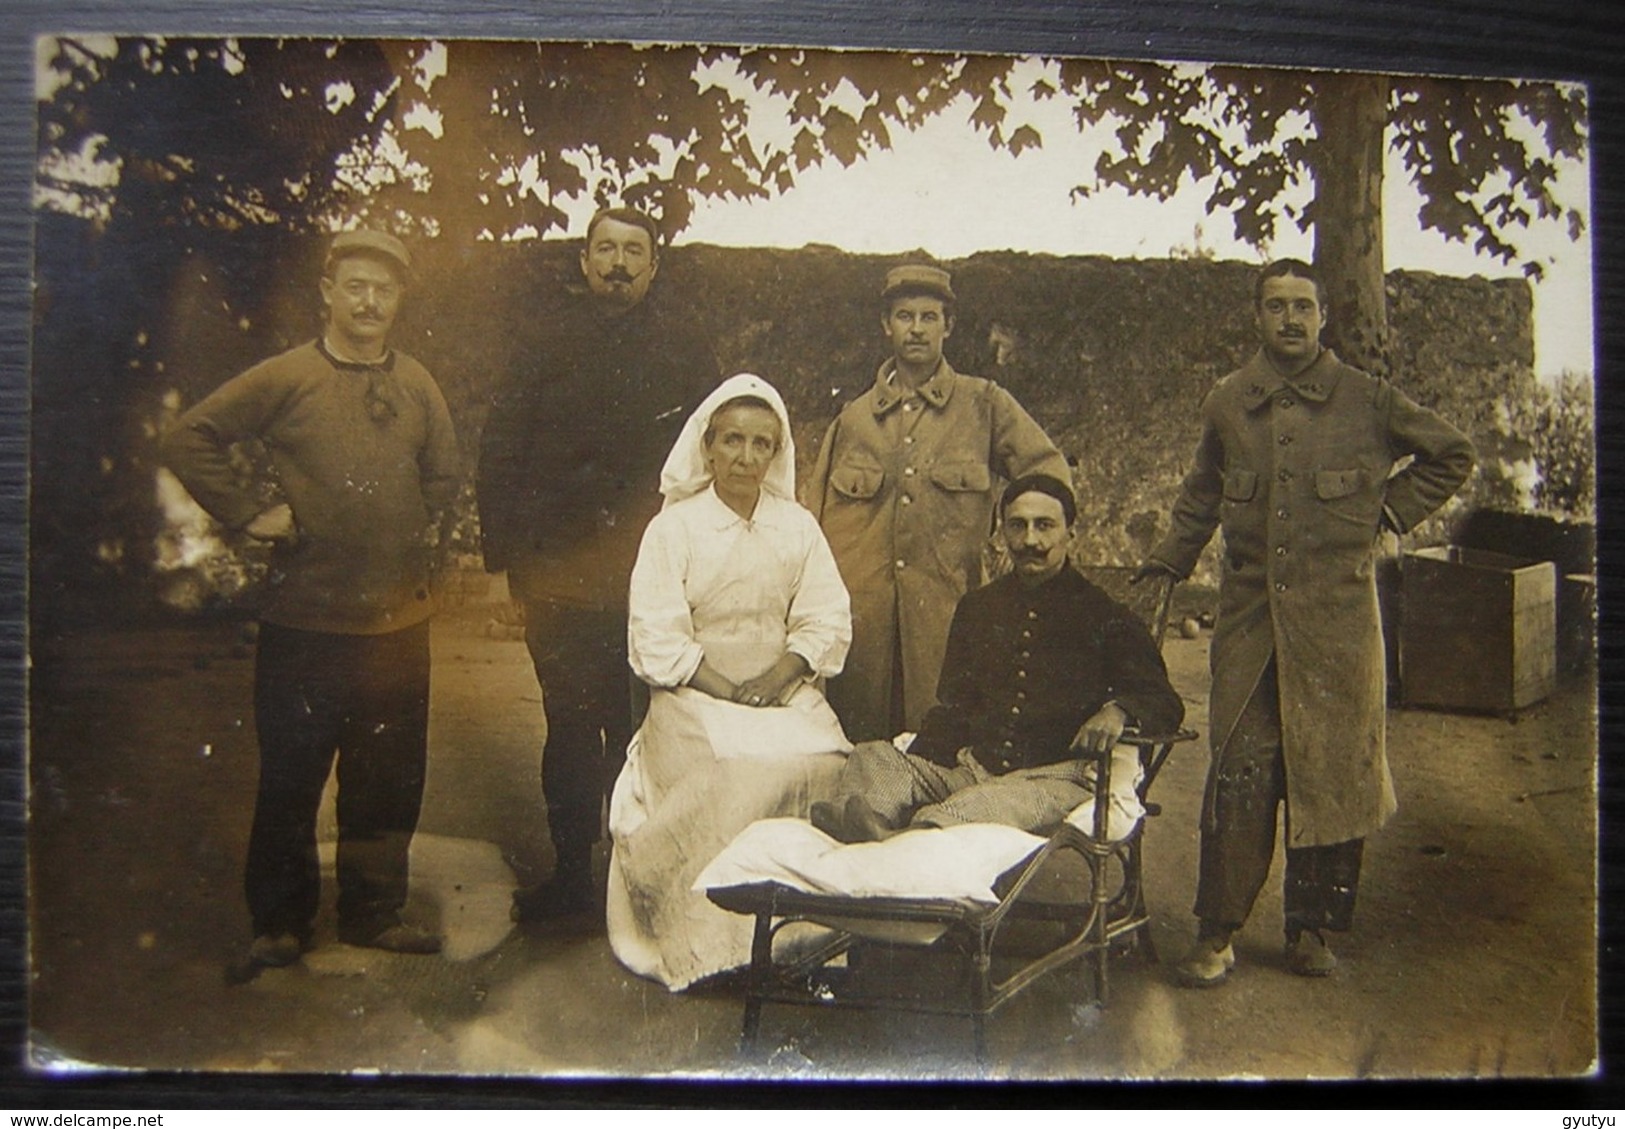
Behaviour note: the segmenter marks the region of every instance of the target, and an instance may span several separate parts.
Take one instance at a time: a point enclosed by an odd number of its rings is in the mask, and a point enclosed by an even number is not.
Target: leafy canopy
[[[1073,192],[1081,197],[1113,188],[1164,200],[1191,182],[1204,186],[1208,211],[1230,215],[1236,237],[1262,247],[1286,221],[1306,230],[1316,222],[1318,106],[1339,94],[1337,73],[1076,59],[1044,61],[977,55],[511,42],[272,39],[204,40],[144,37],[99,44],[62,37],[49,57],[39,116],[40,190],[45,203],[119,221],[320,227],[347,215],[372,215],[432,233],[487,239],[560,231],[572,199],[647,206],[675,233],[685,227],[697,198],[748,199],[784,192],[807,170],[831,158],[845,166],[891,144],[892,134],[959,107],[992,148],[1017,154],[1044,141],[1021,111],[1042,101],[1065,100],[1079,129],[1103,128],[1111,141]],[[1584,154],[1588,131],[1583,89],[1553,83],[1394,77],[1388,83],[1387,139],[1422,194],[1419,224],[1508,264],[1519,260],[1518,233],[1538,221],[1561,220],[1576,239],[1585,221],[1554,195],[1563,160]]]

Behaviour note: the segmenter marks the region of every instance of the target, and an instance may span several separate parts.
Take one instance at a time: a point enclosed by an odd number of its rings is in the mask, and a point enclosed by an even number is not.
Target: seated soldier
[[[1075,534],[1076,504],[1069,487],[1051,476],[1030,474],[1011,483],[1002,496],[1001,533],[1013,563],[1013,573],[966,594],[957,605],[947,644],[938,698],[906,754],[887,742],[860,743],[843,768],[838,797],[810,809],[813,825],[845,843],[881,839],[907,828],[992,822],[1047,835],[1075,808],[1093,796],[1093,765],[1082,757],[1113,748],[1127,725],[1149,732],[1170,732],[1181,723],[1184,705],[1169,683],[1159,651],[1142,623],[1067,564]]]

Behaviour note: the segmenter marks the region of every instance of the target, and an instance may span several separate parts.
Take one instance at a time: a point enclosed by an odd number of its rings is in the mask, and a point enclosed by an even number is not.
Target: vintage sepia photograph
[[[1599,1069],[1597,507],[1590,92],[1575,82],[1055,55],[547,40],[70,33],[37,36],[28,520],[28,1046],[30,1071],[809,1082],[1587,1079]]]

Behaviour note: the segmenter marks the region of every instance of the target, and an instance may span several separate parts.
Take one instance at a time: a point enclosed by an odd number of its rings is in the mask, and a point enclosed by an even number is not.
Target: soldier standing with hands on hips
[[[334,756],[338,757],[338,936],[347,943],[405,953],[437,953],[442,939],[401,917],[408,893],[408,848],[419,818],[426,769],[430,663],[431,573],[443,517],[456,496],[459,466],[455,432],[442,393],[421,363],[387,345],[413,269],[402,242],[382,232],[360,229],[334,237],[319,284],[327,322],[319,338],[263,362],[227,382],[184,414],[164,440],[163,459],[197,501],[222,524],[274,545],[256,655],[254,704],[261,770],[244,882],[254,931],[247,968],[290,965],[310,946],[320,890],[315,821]],[[240,482],[229,453],[234,443],[262,440],[275,467],[281,498],[267,508],[254,485]]]
[[[1409,532],[1456,493],[1473,468],[1473,448],[1462,432],[1381,380],[1344,364],[1319,341],[1326,322],[1323,287],[1310,265],[1288,258],[1263,268],[1256,283],[1254,312],[1262,346],[1251,361],[1216,384],[1202,406],[1203,434],[1172,514],[1170,531],[1139,571],[1187,577],[1216,528],[1224,530],[1224,567],[1211,659],[1210,767],[1202,816],[1196,941],[1175,972],[1187,987],[1224,983],[1236,960],[1230,938],[1245,922],[1270,871],[1280,803],[1286,809],[1285,949],[1288,970],[1304,976],[1327,976],[1337,965],[1324,933],[1351,927],[1364,839],[1394,813],[1396,802],[1385,755],[1385,655],[1377,602],[1374,554],[1381,531]]]

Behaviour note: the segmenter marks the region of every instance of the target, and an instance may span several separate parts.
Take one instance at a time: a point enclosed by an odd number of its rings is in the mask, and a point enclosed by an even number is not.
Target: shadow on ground
[[[1227,987],[1198,993],[1173,988],[1165,967],[1130,958],[1116,967],[1111,1007],[1095,1006],[1081,967],[1043,981],[990,1020],[988,1062],[972,1061],[969,1023],[873,1013],[766,1009],[761,1056],[747,1061],[736,1050],[741,1001],[725,988],[674,995],[621,969],[594,920],[523,932],[506,920],[510,888],[550,868],[537,781],[541,702],[522,644],[488,634],[489,608],[467,608],[436,623],[430,781],[413,857],[413,913],[447,932],[443,958],[410,957],[353,949],[333,939],[329,889],[315,949],[300,965],[229,987],[222,972],[248,939],[239,883],[256,771],[249,712],[251,657],[234,624],[36,637],[32,659],[31,850],[32,1064],[47,1071],[110,1068],[597,1077],[1156,1079],[1575,1076],[1595,1063],[1595,699],[1590,685],[1571,686],[1514,719],[1396,710],[1388,734],[1401,814],[1368,844],[1356,931],[1337,946],[1343,964],[1329,981],[1295,979],[1281,969],[1279,869],[1237,945],[1240,964]],[[1171,961],[1188,939],[1205,745],[1182,747],[1157,786],[1164,813],[1149,826],[1146,853],[1155,946]],[[1168,644],[1169,666],[1194,722],[1205,729],[1207,635]]]

